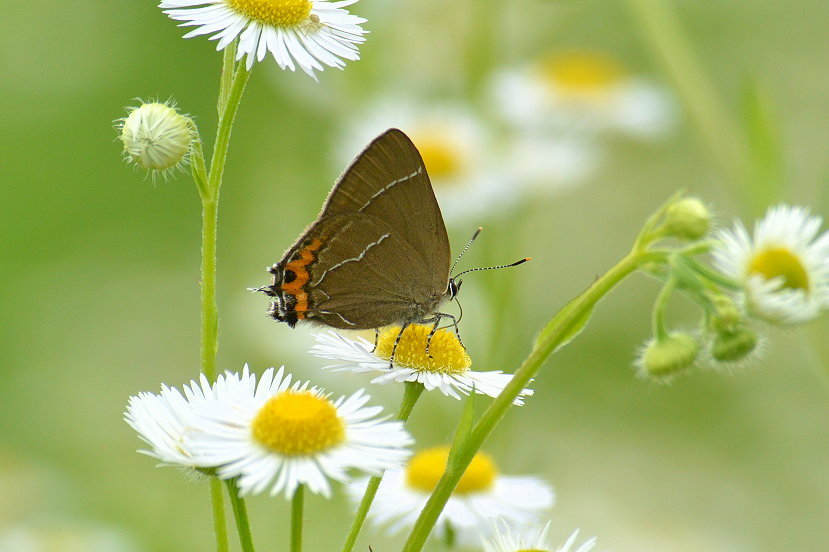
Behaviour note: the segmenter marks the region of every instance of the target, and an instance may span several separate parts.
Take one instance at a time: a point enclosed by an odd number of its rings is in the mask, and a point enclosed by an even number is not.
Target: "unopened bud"
[[[124,152],[128,161],[151,171],[164,171],[175,167],[186,160],[193,137],[193,128],[190,118],[179,113],[175,108],[165,104],[155,102],[129,108],[128,116],[118,121],[119,136],[124,145]]]
[[[661,339],[652,339],[643,349],[637,362],[640,369],[640,374],[646,377],[657,379],[666,379],[693,365],[699,352],[700,347],[698,341],[692,336],[681,333],[673,333]]]
[[[667,207],[663,227],[666,234],[685,240],[696,240],[705,236],[710,229],[711,217],[709,211],[701,200],[694,198],[683,198]]]
[[[734,362],[742,360],[753,352],[754,352],[758,344],[758,335],[753,331],[746,328],[740,328],[735,331],[718,333],[715,337],[711,349],[711,355],[713,359],[722,362]]]

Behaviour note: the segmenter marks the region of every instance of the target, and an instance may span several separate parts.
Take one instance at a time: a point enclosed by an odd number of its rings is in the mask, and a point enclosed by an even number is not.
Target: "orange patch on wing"
[[[315,238],[310,244],[299,251],[300,258],[293,260],[285,265],[284,271],[293,271],[295,275],[295,279],[289,283],[283,283],[280,288],[286,293],[292,295],[296,298],[296,304],[294,309],[297,314],[297,318],[301,319],[305,318],[304,312],[308,310],[308,294],[301,290],[309,280],[310,276],[306,268],[306,266],[315,260],[314,252],[322,246],[322,241]]]

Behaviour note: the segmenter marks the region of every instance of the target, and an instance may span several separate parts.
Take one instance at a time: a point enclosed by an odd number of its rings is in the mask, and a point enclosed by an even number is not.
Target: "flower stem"
[[[662,0],[629,0],[628,4],[643,30],[648,44],[653,50],[673,80],[679,93],[700,130],[706,143],[710,145],[711,151],[729,178],[742,185],[748,168],[747,147],[739,125],[720,101],[718,95],[706,75],[694,53],[672,8],[673,3]]]
[[[194,151],[195,156],[193,174],[197,184],[202,205],[201,282],[201,325],[200,358],[201,371],[212,383],[216,377],[216,357],[218,349],[218,309],[216,299],[217,234],[219,193],[232,125],[249,75],[248,71],[240,65],[231,82],[225,76],[233,66],[234,47],[226,49],[223,64],[223,72],[219,94],[219,122],[209,175],[206,173],[201,140],[197,135]],[[225,526],[224,504],[218,483],[211,482],[211,501],[217,552],[224,552],[228,550],[227,530]],[[231,493],[233,501],[238,499],[237,494]],[[237,512],[237,503],[233,502],[234,512]],[[244,503],[240,506],[244,514]],[[237,525],[240,521],[237,513]],[[249,550],[253,551],[252,542]]]
[[[214,506],[213,511],[213,525],[217,552],[229,552],[229,545],[222,493],[221,482],[215,478],[210,478],[210,484],[211,502]]]
[[[600,299],[624,279],[642,265],[653,260],[653,254],[636,248],[556,314],[540,333],[529,355],[514,375],[511,381],[485,411],[470,432],[468,438],[461,443],[457,454],[449,453],[456,460],[448,463],[447,468],[417,520],[403,548],[403,552],[420,552],[452,492],[474,456],[510,407],[515,399],[537,373],[548,357],[558,348],[569,340],[584,322]]]
[[[303,511],[304,509],[304,485],[299,484],[292,498],[291,521],[291,529],[290,552],[301,552],[302,548]]]
[[[370,478],[364,495],[356,512],[348,534],[342,548],[342,552],[352,552],[359,534],[365,522],[370,507],[373,502],[382,479],[382,476],[374,476]],[[404,393],[397,419],[405,423],[408,419],[416,403],[424,389],[422,384],[414,382],[405,382],[404,387]]]
[[[255,552],[247,514],[245,502],[239,495],[239,491],[236,482],[236,478],[225,480],[228,494],[233,510],[239,536],[241,548],[243,552]]]
[[[675,279],[669,278],[660,291],[655,302],[652,314],[652,332],[657,341],[664,341],[668,336],[668,332],[665,325],[665,314],[670,299],[675,287]]]

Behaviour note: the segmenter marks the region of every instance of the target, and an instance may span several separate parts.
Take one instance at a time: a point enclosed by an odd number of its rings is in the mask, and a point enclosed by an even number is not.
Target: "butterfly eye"
[[[457,294],[459,290],[460,286],[462,282],[457,282],[453,279],[449,279],[448,291],[450,300],[454,298]]]
[[[283,282],[286,283],[290,283],[296,279],[296,273],[292,270],[285,270],[284,274],[283,275]]]

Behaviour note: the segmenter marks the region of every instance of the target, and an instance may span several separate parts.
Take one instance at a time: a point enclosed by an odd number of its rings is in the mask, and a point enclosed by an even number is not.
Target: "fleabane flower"
[[[752,237],[739,221],[729,230],[721,230],[718,235],[719,243],[712,252],[715,265],[723,274],[742,284],[745,307],[750,315],[777,324],[797,324],[813,319],[829,306],[829,232],[818,235],[822,224],[822,217],[810,216],[808,209],[783,205],[770,208],[764,218],[756,223]]]
[[[183,437],[190,426],[195,406],[214,396],[214,392],[206,378],[202,375],[198,384],[193,381],[183,387],[183,393],[176,389],[162,385],[160,394],[142,392],[135,396],[130,397],[124,417],[125,421],[138,432],[140,438],[150,445],[150,449],[138,451],[161,460],[161,466],[206,467],[195,459],[189,446]]]
[[[364,42],[362,24],[366,21],[342,8],[358,2],[353,0],[162,0],[159,5],[170,18],[185,22],[180,25],[197,27],[183,36],[187,38],[212,33],[211,40],[217,40],[217,50],[222,50],[238,38],[237,61],[246,55],[246,65],[249,70],[255,61],[262,61],[269,51],[281,68],[294,71],[297,66],[316,80],[314,70],[323,70],[325,66],[343,68],[346,60],[359,60],[359,53],[356,45]]]
[[[482,541],[484,552],[588,552],[594,548],[596,541],[595,537],[587,540],[578,547],[574,549],[580,530],[576,529],[566,540],[562,545],[553,549],[548,542],[548,534],[550,526],[549,522],[539,529],[528,529],[520,531],[513,531],[508,525],[500,526],[496,525],[491,537]]]
[[[480,544],[480,537],[492,532],[492,518],[500,518],[510,524],[522,526],[536,522],[554,504],[554,495],[549,485],[539,478],[530,476],[508,476],[500,473],[493,459],[485,453],[478,452],[464,473],[442,512],[435,527],[439,534],[451,529],[463,544]],[[436,447],[420,451],[411,458],[405,468],[386,472],[369,514],[373,524],[388,527],[389,534],[394,534],[413,525],[445,470],[449,451],[449,447]],[[356,481],[348,486],[349,495],[356,504],[362,498],[367,481]]]
[[[394,351],[393,364],[390,368],[391,353],[400,330],[400,326],[390,326],[381,331],[378,337],[376,350],[373,344],[361,337],[351,339],[332,331],[315,334],[316,344],[310,350],[312,355],[338,362],[324,367],[333,371],[349,371],[355,373],[381,372],[370,383],[385,384],[403,382],[419,382],[428,390],[438,389],[447,396],[459,399],[473,391],[495,398],[514,376],[499,371],[479,372],[470,370],[472,362],[455,333],[446,329],[439,330],[433,335],[427,352],[427,342],[432,326],[412,324],[405,329]],[[522,406],[524,397],[532,395],[532,390],[524,389],[513,403]]]
[[[370,397],[361,391],[333,401],[321,390],[307,383],[292,382],[292,376],[281,367],[277,372],[272,367],[264,372],[258,382],[246,366],[241,375],[228,373],[218,378],[216,385],[223,390],[212,400],[200,404],[188,435],[188,444],[199,464],[216,468],[218,476],[224,479],[238,477],[237,484],[242,495],[266,492],[291,497],[299,485],[305,485],[310,491],[327,497],[331,495],[330,479],[342,482],[348,481],[347,471],[352,468],[374,475],[401,465],[411,455],[407,448],[414,441],[399,422],[377,418],[383,408],[366,405]]]
[[[616,60],[599,52],[585,51],[561,51],[539,58],[522,67],[504,70],[496,74],[493,83],[493,93],[497,107],[506,118],[517,125],[583,131],[597,131],[614,130],[638,137],[657,138],[672,127],[675,117],[673,102],[663,89],[647,80],[633,76]]]
[[[130,163],[147,170],[152,174],[160,173],[164,174],[187,165],[191,144],[195,136],[195,131],[191,119],[186,115],[180,114],[174,106],[168,103],[148,102],[136,107],[127,107],[128,115],[116,121],[116,128],[124,148],[124,158]]]

